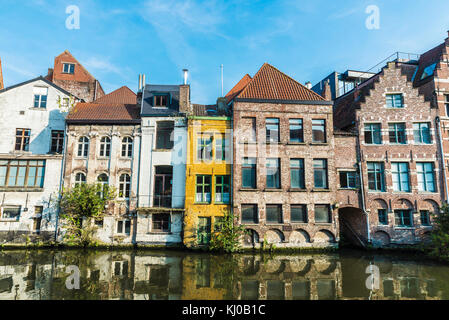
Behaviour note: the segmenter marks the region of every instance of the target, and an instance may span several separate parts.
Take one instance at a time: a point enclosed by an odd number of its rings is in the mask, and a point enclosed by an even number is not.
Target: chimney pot
[[[183,69],[184,81],[184,85],[187,85],[188,77],[188,69]]]

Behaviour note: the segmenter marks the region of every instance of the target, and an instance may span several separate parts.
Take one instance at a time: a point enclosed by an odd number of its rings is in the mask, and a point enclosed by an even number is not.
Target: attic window
[[[63,66],[63,73],[72,74],[74,74],[75,64],[69,63],[64,63]]]
[[[425,68],[421,77],[421,81],[422,80],[433,75],[436,67],[436,63],[434,63]]]
[[[168,96],[166,95],[155,95],[154,98],[154,107],[165,108],[167,107]]]

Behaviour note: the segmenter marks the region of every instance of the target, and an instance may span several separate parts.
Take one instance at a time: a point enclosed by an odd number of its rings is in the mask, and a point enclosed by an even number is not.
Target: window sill
[[[278,227],[282,227],[286,224],[282,223],[276,222],[266,222],[265,225],[267,226],[274,227],[272,226]]]
[[[297,145],[304,146],[308,144],[304,142],[293,142],[291,141],[286,144],[288,145]]]
[[[358,191],[360,189],[356,188],[338,188],[338,190],[354,191]]]
[[[174,234],[170,231],[164,232],[166,231],[150,231],[152,232],[147,232],[147,235],[171,235]]]
[[[169,152],[173,151],[173,147],[172,149],[153,149],[153,152]]]
[[[35,188],[17,187],[0,187],[0,192],[43,192],[44,190],[44,188]]]
[[[203,205],[201,206],[210,205],[213,203],[208,203],[204,202],[200,203],[201,202],[195,202],[194,205]]]
[[[332,226],[333,224],[333,222],[315,222],[315,225],[328,226]]]
[[[119,157],[119,160],[124,161],[129,161],[133,159],[130,157]]]
[[[274,189],[266,188],[262,191],[267,192],[281,192],[284,190],[282,189],[277,189],[279,188]]]
[[[248,192],[252,192],[259,191],[259,189],[253,188],[255,189],[251,188],[240,188],[239,191]]]
[[[287,190],[290,192],[308,192],[308,191],[307,189],[295,188],[291,188]]]
[[[110,157],[97,157],[97,160],[110,160]]]
[[[330,145],[326,142],[311,142],[313,143],[309,143],[309,145],[314,146],[326,146]]]
[[[308,222],[301,222],[291,221],[291,224],[294,225],[307,225],[310,223]]]
[[[393,191],[392,194],[396,194],[407,195],[411,195],[414,193],[409,191],[408,192],[398,191]]]
[[[73,158],[76,160],[88,160],[88,157],[81,157],[76,156],[76,157]]]
[[[33,107],[29,108],[29,110],[38,111],[47,111],[47,109],[45,108],[40,108]]]
[[[243,222],[241,222],[242,225],[247,226],[259,226],[259,223],[249,222],[251,223],[247,222],[249,223]]]
[[[5,219],[0,219],[0,222],[7,222],[18,223],[21,221],[19,220]]]
[[[257,141],[240,141],[239,144],[248,145],[257,145]]]
[[[280,142],[264,142],[265,145],[281,145],[284,143]]]
[[[314,189],[316,188],[312,189],[312,192],[331,192],[331,190],[329,189]]]
[[[394,228],[395,232],[397,230],[414,230],[417,228],[413,227],[409,227],[403,226],[405,227],[399,226],[395,226]]]

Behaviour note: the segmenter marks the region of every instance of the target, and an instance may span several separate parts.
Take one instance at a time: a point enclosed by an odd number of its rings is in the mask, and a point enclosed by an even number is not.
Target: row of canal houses
[[[309,82],[303,85],[266,62],[253,77],[246,74],[225,97],[219,97],[214,105],[202,105],[191,103],[187,69],[181,85],[155,85],[140,76],[137,95],[126,86],[106,95],[99,82],[67,51],[56,57],[54,66],[46,75],[4,89],[0,78],[0,194],[0,243],[19,243],[42,240],[61,240],[64,233],[59,222],[58,193],[80,183],[100,183],[116,186],[119,198],[108,206],[103,220],[88,222],[96,225],[96,236],[102,243],[197,247],[206,246],[225,213],[231,211],[248,232],[242,241],[246,247],[258,247],[265,243],[281,247],[336,247],[342,238],[361,246],[371,243],[376,246],[417,244],[428,239],[436,215],[448,197],[449,133],[449,37],[444,43],[421,55],[395,55],[376,73],[349,70],[344,73],[334,72],[313,87]]]

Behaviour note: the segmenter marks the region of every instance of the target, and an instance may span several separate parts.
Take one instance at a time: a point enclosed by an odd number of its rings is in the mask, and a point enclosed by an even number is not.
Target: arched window
[[[128,174],[122,174],[119,179],[119,197],[129,199],[130,195],[131,181],[130,175]]]
[[[103,185],[102,186],[102,192],[100,193],[101,197],[103,197],[103,193],[106,185],[107,186],[109,183],[109,179],[108,175],[103,173],[104,174],[99,175],[97,179],[99,184]]]
[[[121,156],[130,158],[132,157],[133,145],[133,139],[130,137],[124,137],[122,141],[122,151]]]
[[[77,156],[80,157],[86,157],[88,156],[89,146],[89,138],[85,137],[81,137],[78,142],[78,151]]]
[[[86,175],[83,173],[77,173],[75,177],[75,186],[82,185],[80,184],[86,183]]]
[[[111,139],[108,137],[102,137],[100,141],[100,152],[99,156],[102,157],[110,157],[111,145]]]

